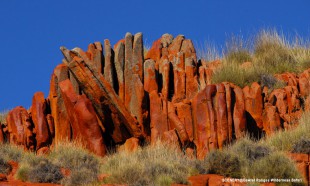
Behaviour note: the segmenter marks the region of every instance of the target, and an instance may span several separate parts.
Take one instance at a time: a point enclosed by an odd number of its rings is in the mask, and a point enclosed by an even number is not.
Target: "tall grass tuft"
[[[207,61],[208,62],[210,62],[221,59],[222,57],[222,55],[214,44],[211,43],[213,42],[206,42],[202,45],[198,45],[197,43],[199,49],[197,51],[197,55],[198,59],[203,59]]]
[[[0,112],[0,123],[3,123],[1,124],[6,123],[6,118],[8,114],[9,110],[4,110]]]
[[[146,147],[137,151],[133,153],[122,152],[109,156],[105,157],[102,169],[102,172],[111,175],[105,180],[109,183],[125,184],[134,185],[169,185],[172,183],[176,183],[187,184],[187,177],[193,172],[197,172],[192,170],[194,166],[192,166],[194,161],[187,158],[178,150],[175,148],[165,144],[159,142],[155,145]]]
[[[283,83],[271,78],[276,74],[287,72],[299,73],[306,69],[310,68],[310,48],[309,41],[296,36],[295,40],[288,37],[274,29],[261,30],[253,39],[244,40],[241,36],[232,36],[226,44],[226,48],[224,52],[224,56],[221,60],[223,63],[223,67],[214,72],[212,79],[212,83],[220,83],[224,81],[229,81],[243,87],[255,81],[262,84],[270,89],[273,89],[285,86]],[[251,66],[246,68],[242,67],[242,63],[247,61],[251,62]]]
[[[71,173],[70,176],[62,180],[62,184],[67,185],[78,185],[89,184],[97,181],[100,168],[100,159],[96,156],[88,151],[82,146],[77,142],[62,142],[58,143],[49,155],[49,159],[56,165],[70,170]]]
[[[304,138],[309,139],[310,137],[310,112],[305,112],[302,116],[299,122],[299,125],[294,129],[282,131],[280,131],[265,139],[260,141],[260,143],[265,144],[275,149],[282,151],[292,151],[293,149],[293,145],[297,143],[300,139]]]

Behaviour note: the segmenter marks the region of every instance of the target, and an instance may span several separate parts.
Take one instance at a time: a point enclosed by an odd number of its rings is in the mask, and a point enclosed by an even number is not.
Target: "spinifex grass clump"
[[[301,139],[297,141],[297,142],[293,144],[292,151],[292,152],[297,153],[299,153],[310,154],[310,138],[301,138]]]
[[[265,139],[260,141],[261,144],[265,144],[277,150],[284,151],[292,151],[293,149],[293,145],[298,143],[301,139],[310,139],[310,113],[308,112],[304,112],[299,122],[298,126],[294,129],[290,130],[280,131]]]
[[[207,173],[215,174],[219,174],[227,177],[238,178],[253,178],[264,179],[277,178],[281,179],[292,178],[300,179],[301,177],[300,173],[297,170],[293,161],[288,158],[285,153],[274,150],[270,146],[256,142],[251,140],[247,137],[239,140],[234,144],[223,149],[210,152],[202,163],[206,166]],[[287,185],[297,185],[299,184],[293,183],[284,183]]]
[[[180,183],[185,184],[187,183],[187,179],[191,174],[193,172],[198,172],[192,169],[196,166],[193,166],[194,160],[191,160],[184,156],[181,151],[175,148],[162,143],[158,143],[153,146],[148,146],[138,150],[137,152],[131,153],[122,152],[105,157],[102,169],[102,172],[111,175],[105,180],[109,183],[125,184],[134,185],[169,185],[172,183]]]
[[[245,41],[240,37],[232,37],[230,42],[227,42],[223,58],[221,60],[223,64],[222,68],[216,70],[212,78],[212,83],[220,83],[226,81],[232,82],[239,86],[243,87],[250,84],[255,81],[260,83],[264,86],[266,86],[271,89],[280,88],[286,85],[282,82],[278,82],[275,78],[270,78],[277,74],[287,72],[299,73],[306,69],[310,68],[310,48],[308,40],[303,40],[297,37],[295,40],[290,39],[279,33],[275,30],[261,30],[254,39]],[[251,65],[246,68],[241,64],[245,62],[251,62]]]
[[[18,162],[21,160],[23,152],[23,149],[19,147],[14,145],[4,144],[0,144],[0,173],[7,173],[11,170],[11,166],[9,165],[8,161],[13,161]]]
[[[241,168],[241,164],[240,160],[237,155],[228,151],[214,150],[216,151],[211,151],[208,155],[205,160],[208,172],[208,173],[213,174],[218,174],[222,175],[226,177],[240,178],[242,177]]]
[[[49,159],[56,165],[64,168],[70,170],[70,176],[62,180],[62,184],[67,185],[78,185],[89,184],[98,181],[98,177],[100,165],[100,158],[92,154],[84,148],[79,143],[75,142],[63,142],[65,143],[60,143],[56,145],[56,146],[49,155]]]
[[[5,111],[1,111],[0,114],[0,123],[3,123],[1,124],[6,123],[6,118],[8,114],[8,110],[3,110]]]
[[[62,172],[61,174],[60,166],[58,166],[49,160],[48,157],[42,156],[36,156],[35,154],[31,153],[25,153],[19,165],[19,168],[16,174],[16,178],[23,181],[28,181],[36,183],[60,183],[60,182],[63,177]]]

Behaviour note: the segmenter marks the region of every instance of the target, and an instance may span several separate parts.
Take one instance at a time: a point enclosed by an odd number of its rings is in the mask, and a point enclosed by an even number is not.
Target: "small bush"
[[[259,75],[256,74],[259,73],[259,70],[254,68],[245,69],[239,66],[241,65],[238,64],[225,62],[221,68],[216,70],[213,75],[212,78],[212,83],[231,82],[241,87],[243,87],[249,85],[253,82],[258,82],[260,79]]]
[[[251,62],[252,60],[251,54],[248,51],[244,50],[241,50],[239,51],[228,52],[230,53],[226,54],[225,59],[227,62],[242,64],[244,62]]]
[[[241,64],[245,62],[251,62],[252,60],[252,56],[249,49],[250,47],[250,42],[246,41],[241,37],[243,36],[238,36],[232,35],[228,41],[226,43],[226,50],[224,53],[224,60],[229,63],[232,63]]]
[[[33,153],[25,153],[23,156],[22,160],[20,161],[19,168],[15,176],[18,179],[23,181],[27,181],[41,183],[60,183],[60,181],[63,177],[63,176],[60,170],[60,166],[57,166],[47,159],[47,157],[41,156],[37,156]]]
[[[241,165],[240,160],[236,155],[232,153],[227,151],[216,150],[211,152],[210,152],[206,158],[206,164],[208,169],[208,173],[213,174],[219,174],[227,177],[240,178],[241,176]]]
[[[284,151],[292,151],[293,149],[293,144],[297,144],[299,140],[303,138],[310,139],[310,112],[304,112],[300,120],[299,121],[299,125],[294,129],[290,130],[280,131],[265,139],[260,141],[261,144],[264,144],[269,146],[277,150]]]
[[[47,159],[43,159],[45,160],[42,160],[37,164],[29,169],[28,176],[29,181],[33,182],[44,183],[60,183],[60,181],[63,177],[63,176],[60,170],[60,167],[54,164],[48,160]]]
[[[297,153],[301,153],[310,154],[310,138],[307,139],[303,138],[301,139],[294,144],[293,143],[293,147],[291,148],[293,148],[292,152]]]
[[[257,160],[269,155],[272,152],[270,148],[264,145],[260,144],[257,143],[247,138],[243,138],[243,139],[238,140],[235,145],[230,148],[232,148],[231,150],[243,157],[250,163],[252,163]]]
[[[217,48],[216,48],[214,44],[213,46],[211,42],[207,42],[203,45],[205,46],[200,45],[198,50],[197,51],[197,55],[198,59],[203,59],[207,61],[208,62],[210,62],[221,59],[221,55]]]
[[[260,83],[262,87],[267,86],[270,91],[274,89],[283,88],[286,86],[286,83],[282,81],[279,80],[272,75],[270,74],[262,74],[260,80],[261,78]]]
[[[78,185],[89,184],[95,181],[97,181],[97,177],[99,173],[100,167],[100,161],[98,157],[92,154],[76,142],[64,142],[56,145],[56,146],[49,155],[50,160],[55,164],[62,167],[71,170],[71,175],[67,178],[66,178],[61,182],[65,185]]]
[[[50,159],[56,164],[65,168],[72,170],[76,170],[85,168],[89,170],[90,171],[97,173],[99,172],[99,158],[89,152],[84,148],[78,144],[73,142],[64,142],[66,143],[61,143],[57,144],[55,148],[53,149],[49,155]]]
[[[270,155],[260,159],[254,162],[253,165],[250,170],[250,175],[252,178],[269,179],[275,178],[282,179],[289,179],[294,178],[298,179],[302,177],[296,168],[294,162],[288,158],[287,158],[285,154],[279,153],[274,153]],[[288,185],[291,183],[287,183]]]
[[[9,144],[0,144],[0,157],[6,162],[12,160],[16,162],[19,162],[21,159],[23,154],[23,150],[22,147],[19,147],[15,145]]]
[[[5,111],[1,111],[0,114],[0,124],[3,123],[1,124],[6,123],[6,118],[7,116],[9,111],[7,110],[3,110]]]
[[[6,174],[10,171],[11,167],[1,156],[0,159],[0,173],[2,174]]]
[[[93,172],[89,171],[89,169],[83,168],[82,169],[76,170],[71,171],[71,172],[70,176],[63,179],[61,183],[64,185],[71,186],[81,185],[85,185],[97,182],[98,181],[97,174]]]

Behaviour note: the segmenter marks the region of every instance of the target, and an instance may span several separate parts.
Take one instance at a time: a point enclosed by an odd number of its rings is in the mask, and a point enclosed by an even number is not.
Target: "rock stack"
[[[142,33],[133,34],[127,33],[124,38],[115,44],[113,48],[108,40],[104,40],[103,46],[100,42],[89,44],[87,52],[77,47],[71,50],[61,47],[61,51],[64,56],[62,63],[55,68],[51,78],[49,95],[45,98],[42,92],[35,93],[30,110],[19,106],[10,111],[5,125],[0,126],[0,141],[5,141],[23,146],[27,149],[41,153],[45,153],[51,146],[56,145],[63,140],[78,140],[97,155],[104,156],[108,148],[125,149],[135,148],[143,143],[154,143],[159,140],[178,145],[186,154],[202,158],[211,150],[221,148],[248,133],[254,137],[259,138],[265,135],[272,135],[275,131],[295,126],[304,109],[309,109],[310,101],[307,97],[310,92],[310,68],[299,75],[287,73],[274,76],[286,82],[288,86],[269,92],[267,87],[261,87],[256,81],[250,86],[242,88],[228,82],[216,84],[210,84],[214,70],[221,67],[221,61],[208,62],[197,59],[196,52],[192,41],[181,35],[174,38],[170,34],[165,34],[155,42],[145,56],[144,51]]]

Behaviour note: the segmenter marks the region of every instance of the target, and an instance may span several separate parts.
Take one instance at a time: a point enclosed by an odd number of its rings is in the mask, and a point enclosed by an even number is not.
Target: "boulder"
[[[72,138],[77,141],[81,141],[89,150],[100,156],[104,156],[106,153],[106,148],[104,140],[102,134],[103,132],[100,127],[100,122],[101,122],[98,118],[90,100],[84,95],[78,95],[74,93],[73,87],[70,80],[66,80],[59,83],[60,90],[64,99],[65,106],[68,112],[72,130]]]
[[[7,126],[9,134],[9,139],[8,141],[13,144],[24,146],[25,149],[34,150],[35,150],[35,135],[33,132],[34,125],[32,124],[31,119],[26,109],[21,106],[17,106],[19,107],[16,107],[8,113],[8,115],[6,119],[7,121]]]
[[[46,147],[50,145],[52,141],[51,132],[50,134],[49,127],[47,121],[47,116],[48,112],[47,103],[44,97],[44,96],[43,92],[38,92],[34,94],[32,101],[31,112],[32,120],[34,124],[34,129],[36,136],[36,149],[38,150],[43,147]]]

